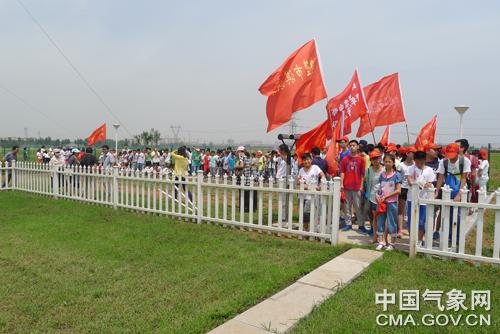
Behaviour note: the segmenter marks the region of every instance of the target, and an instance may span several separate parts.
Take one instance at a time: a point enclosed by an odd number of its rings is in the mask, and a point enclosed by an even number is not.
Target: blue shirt
[[[340,152],[340,160],[341,162],[344,158],[345,157],[349,155],[351,154],[349,153],[351,153],[349,149],[347,149],[344,153]]]

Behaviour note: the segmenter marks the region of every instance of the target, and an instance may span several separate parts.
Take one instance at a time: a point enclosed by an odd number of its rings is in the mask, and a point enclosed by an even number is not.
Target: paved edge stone
[[[228,334],[281,333],[290,329],[302,318],[306,316],[318,305],[333,295],[340,289],[344,287],[366,270],[371,263],[382,257],[384,253],[365,249],[353,248],[317,268],[286,288],[209,332],[213,334]]]

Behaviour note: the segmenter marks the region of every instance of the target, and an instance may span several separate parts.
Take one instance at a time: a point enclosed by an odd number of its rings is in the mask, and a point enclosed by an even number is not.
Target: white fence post
[[[332,197],[332,210],[331,214],[332,218],[331,235],[331,244],[334,246],[338,245],[339,241],[339,230],[340,208],[340,201],[341,193],[340,195],[341,185],[341,178],[336,176],[333,180],[333,191],[331,195]]]
[[[14,159],[11,164],[11,189],[16,189],[16,169],[17,163]]]
[[[203,175],[203,171],[198,171],[197,174],[197,224],[201,224],[202,219],[203,207],[203,198],[202,187]]]
[[[500,210],[496,210],[495,213],[494,237],[493,256],[493,257],[498,259],[500,256]],[[496,204],[500,204],[500,189],[499,189],[495,191],[496,199]]]
[[[411,193],[411,220],[410,225],[409,248],[409,254],[410,258],[416,258],[416,246],[418,238],[419,213],[419,187],[417,184],[413,184],[410,189]]]
[[[116,209],[117,209],[118,199],[118,178],[117,180],[118,174],[118,167],[113,167],[113,208]]]

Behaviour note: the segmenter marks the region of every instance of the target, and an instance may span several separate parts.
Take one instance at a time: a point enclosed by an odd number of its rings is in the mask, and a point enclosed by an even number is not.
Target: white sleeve
[[[444,159],[442,159],[439,161],[439,165],[437,170],[437,174],[442,174],[443,176],[445,172],[444,165]]]
[[[469,159],[466,157],[464,157],[464,163],[463,172],[466,173],[470,173],[471,171],[471,163],[470,159]]]
[[[432,168],[429,167],[424,169],[423,174],[425,174],[425,178],[426,182],[431,183],[435,181],[436,181],[436,175],[432,169]]]

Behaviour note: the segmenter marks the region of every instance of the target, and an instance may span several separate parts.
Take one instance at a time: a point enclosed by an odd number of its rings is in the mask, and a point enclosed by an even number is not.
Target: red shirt
[[[360,156],[354,156],[350,155],[345,157],[341,162],[340,167],[340,172],[344,174],[343,185],[345,190],[354,190],[358,191],[361,190],[362,184],[361,180],[364,176],[365,170],[365,163],[364,159]]]

